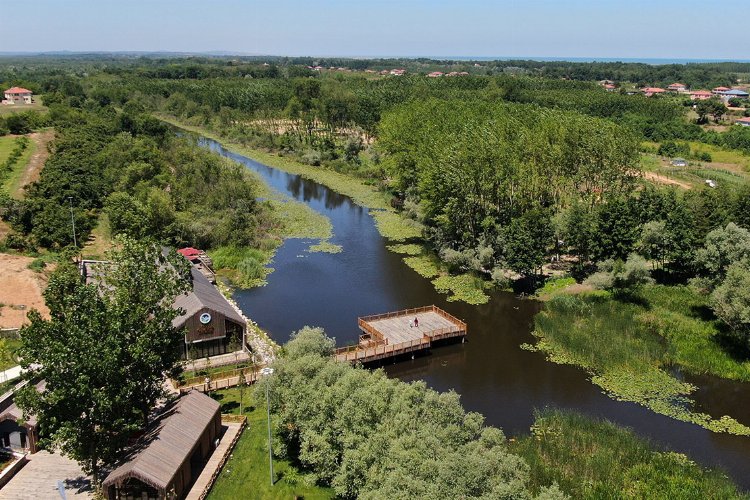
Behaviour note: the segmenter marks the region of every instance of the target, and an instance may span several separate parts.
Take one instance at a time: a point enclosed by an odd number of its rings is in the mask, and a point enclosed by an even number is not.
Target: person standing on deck
[[[419,322],[417,317],[415,317],[414,322],[414,326],[417,327],[419,326]]]

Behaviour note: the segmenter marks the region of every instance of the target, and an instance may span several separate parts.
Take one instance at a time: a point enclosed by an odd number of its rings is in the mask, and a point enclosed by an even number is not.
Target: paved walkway
[[[64,481],[66,498],[85,499],[93,498],[89,486],[89,479],[85,476],[76,462],[57,454],[51,454],[45,450],[37,453],[28,455],[29,462],[0,490],[0,500],[20,500],[61,499],[58,489],[58,481]]]
[[[18,365],[5,370],[0,372],[0,383],[6,382],[20,377],[23,371],[20,365]]]
[[[228,427],[219,444],[210,457],[199,476],[193,485],[185,500],[200,500],[202,494],[207,486],[214,478],[215,473],[227,454],[231,451],[230,446],[240,430],[242,424],[229,422],[221,424]]]

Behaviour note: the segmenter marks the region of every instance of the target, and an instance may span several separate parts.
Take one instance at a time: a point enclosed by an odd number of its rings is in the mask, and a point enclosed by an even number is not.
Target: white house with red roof
[[[32,91],[24,88],[18,87],[13,87],[4,91],[4,99],[1,104],[32,104]]]
[[[435,78],[444,76],[444,73],[439,71],[435,71],[428,74],[427,77]]]
[[[687,92],[687,86],[684,84],[677,82],[672,84],[667,87],[667,90],[673,92],[683,93]]]
[[[712,89],[712,93],[716,95],[720,95],[727,91],[732,90],[730,88],[721,86]]]
[[[692,100],[705,100],[709,99],[713,96],[712,92],[711,92],[707,90],[695,90],[697,91],[692,91],[690,92],[690,96]]]
[[[750,117],[746,117],[738,119],[735,123],[741,126],[750,127]]]

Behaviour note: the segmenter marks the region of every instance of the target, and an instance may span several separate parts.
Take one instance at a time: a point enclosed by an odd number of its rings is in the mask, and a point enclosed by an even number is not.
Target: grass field
[[[40,103],[37,102],[29,105],[0,105],[0,116],[3,116],[15,113],[19,113],[29,111],[34,111],[47,112],[48,108]]]
[[[267,424],[265,406],[265,401],[257,403],[251,399],[252,389],[244,389],[244,405],[253,404],[245,407],[243,413],[248,417],[248,425],[219,476],[209,496],[209,500],[260,499],[286,499],[302,498],[309,500],[334,498],[332,490],[307,483],[303,474],[286,460],[274,459],[275,485],[270,484],[267,441]],[[239,388],[213,392],[212,396],[222,404],[221,413],[239,414]]]
[[[0,370],[5,370],[19,364],[16,358],[16,352],[21,345],[20,339],[14,339],[9,338],[5,339],[0,339]]]
[[[692,411],[690,395],[696,388],[674,376],[669,368],[676,366],[687,372],[708,375],[745,382],[750,381],[750,358],[738,348],[729,351],[718,321],[713,318],[705,298],[688,286],[646,286],[638,296],[626,301],[617,299],[605,293],[557,296],[547,302],[544,310],[535,317],[535,336],[539,339],[534,349],[546,352],[552,361],[580,366],[592,374],[592,381],[607,391],[613,398],[639,403],[659,413],[681,420],[696,423],[714,431],[750,435],[750,429],[728,416],[719,418]]]
[[[0,178],[0,189],[6,193],[12,193],[16,190],[24,171],[37,147],[35,141],[31,140],[16,163],[14,165],[11,171],[6,174],[2,174]],[[4,165],[13,150],[16,146],[16,136],[2,136],[0,139],[0,165]]]
[[[705,469],[679,453],[659,451],[650,443],[629,430],[606,421],[600,421],[572,413],[555,410],[547,410],[537,415],[531,434],[519,438],[510,444],[510,450],[524,458],[530,467],[531,487],[535,490],[556,482],[561,490],[576,499],[697,499],[701,498],[726,499],[748,498],[720,471]]]

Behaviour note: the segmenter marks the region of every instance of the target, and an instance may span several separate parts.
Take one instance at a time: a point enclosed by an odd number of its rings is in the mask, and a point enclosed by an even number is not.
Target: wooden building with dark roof
[[[173,305],[174,309],[181,309],[185,313],[173,319],[173,326],[179,329],[184,327],[184,342],[181,354],[184,359],[193,359],[224,354],[230,351],[229,346],[235,341],[239,349],[245,349],[245,339],[247,323],[243,317],[199,269],[191,265],[189,280],[191,290],[176,297]],[[82,260],[79,265],[81,273],[87,284],[99,282],[110,263],[105,261]]]
[[[109,474],[102,485],[108,500],[143,499],[180,499],[185,497],[213,450],[221,432],[220,403],[197,391],[191,391],[171,403],[150,426],[122,461],[120,465]]]

